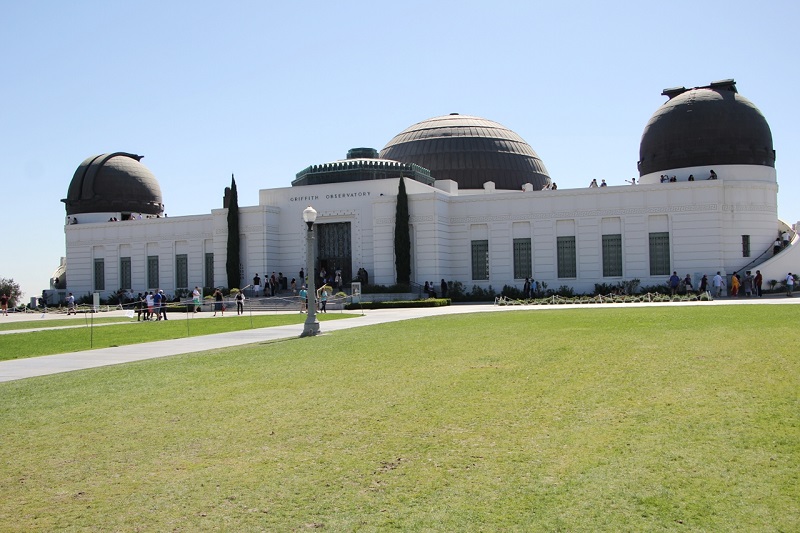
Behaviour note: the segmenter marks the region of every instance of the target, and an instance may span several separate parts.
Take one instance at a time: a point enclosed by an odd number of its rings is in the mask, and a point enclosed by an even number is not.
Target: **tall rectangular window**
[[[603,277],[618,277],[623,275],[622,268],[622,241],[621,234],[611,234],[602,236]]]
[[[214,253],[205,253],[205,287],[211,287],[215,286],[214,281]]]
[[[472,280],[489,280],[489,263],[488,240],[471,240],[472,262]]]
[[[156,289],[160,287],[159,280],[159,256],[147,256],[147,279],[149,288]]]
[[[132,289],[131,262],[131,257],[120,257],[120,288]]]
[[[668,232],[653,232],[649,234],[650,276],[662,275],[670,275],[670,245]]]
[[[188,259],[186,254],[178,254],[175,256],[176,284],[176,288],[188,288]]]
[[[557,238],[557,268],[558,278],[577,278],[576,245],[575,236],[561,236]]]
[[[531,238],[517,238],[513,240],[513,258],[514,278],[517,279],[530,278],[532,273],[531,268],[532,263],[531,258]]]
[[[742,235],[742,249],[743,257],[750,257],[751,253],[750,248],[750,235]]]
[[[104,258],[95,258],[94,261],[94,291],[105,291],[105,279]]]

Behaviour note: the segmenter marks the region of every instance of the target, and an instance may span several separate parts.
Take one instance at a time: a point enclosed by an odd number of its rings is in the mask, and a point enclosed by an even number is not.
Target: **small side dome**
[[[758,108],[747,99],[738,94],[734,80],[730,79],[691,89],[681,87],[663,90],[662,94],[670,98],[654,114],[646,126],[641,139],[638,167],[640,176],[664,170],[702,166],[712,167],[723,165],[756,165],[774,167],[775,159],[771,131],[765,118]]]
[[[437,180],[453,180],[463,189],[482,189],[485,182],[490,181],[495,182],[497,189],[519,190],[525,183],[531,183],[536,191],[551,181],[543,162],[530,145],[516,133],[496,122],[478,117],[453,113],[449,115],[435,117],[413,125],[396,135],[380,152],[380,158],[415,164],[430,170],[430,174]]]
[[[81,163],[73,177],[68,190],[67,198],[62,200],[66,205],[67,216],[88,213],[129,212],[151,215],[159,215],[164,210],[160,186],[154,175],[140,161],[143,156],[120,152],[90,157]]]

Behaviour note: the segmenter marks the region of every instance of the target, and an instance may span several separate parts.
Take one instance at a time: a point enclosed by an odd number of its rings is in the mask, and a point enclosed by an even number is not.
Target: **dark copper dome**
[[[493,181],[497,189],[520,189],[523,184],[531,183],[535,189],[540,189],[551,180],[542,161],[530,146],[519,135],[496,122],[473,116],[452,114],[433,118],[415,124],[395,136],[380,152],[380,158],[409,163],[413,163],[430,170],[432,177],[439,180],[454,180],[461,188],[480,189],[486,181]]]
[[[162,198],[159,184],[154,175],[140,162],[141,156],[121,152],[90,157],[81,163],[74,175],[68,190],[67,198],[62,200],[66,205],[67,214],[123,212],[157,215],[162,212]]]
[[[756,106],[737,92],[734,80],[725,80],[689,90],[683,87],[663,90],[662,94],[670,98],[654,114],[645,128],[640,145],[640,159],[638,163],[640,176],[664,170],[700,166],[712,167],[727,164],[742,164],[774,167],[775,157],[770,128],[765,118]]]

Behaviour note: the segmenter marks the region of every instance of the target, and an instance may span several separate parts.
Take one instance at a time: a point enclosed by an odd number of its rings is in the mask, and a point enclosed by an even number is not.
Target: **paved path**
[[[255,329],[116,347],[4,361],[0,362],[0,382],[123,363],[207,350],[287,339],[298,339],[303,330],[303,324]],[[456,305],[446,307],[364,311],[362,316],[320,323],[321,334],[342,330],[396,321],[463,313],[492,312],[538,311],[564,309],[606,309],[608,305],[508,306],[497,306],[490,304]],[[741,304],[778,305],[800,304],[800,298],[772,297],[757,299],[723,299],[710,302],[651,303],[637,304],[608,304],[616,307],[641,307],[695,305],[737,305]],[[29,321],[40,319],[38,314],[13,314],[8,317],[0,317],[0,320]],[[110,311],[102,316],[125,316],[124,311]],[[47,314],[47,319],[53,319],[67,316]],[[211,318],[211,313],[206,313],[201,318]],[[0,336],[0,350],[2,350],[2,340]]]

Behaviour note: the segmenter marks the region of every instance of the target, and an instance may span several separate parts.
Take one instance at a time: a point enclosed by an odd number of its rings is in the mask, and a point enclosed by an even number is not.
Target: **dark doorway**
[[[341,270],[343,286],[349,286],[352,276],[351,228],[351,222],[343,222],[339,223],[323,223],[315,226],[317,247],[317,266],[318,272],[325,268],[328,280],[332,284],[336,270]]]

